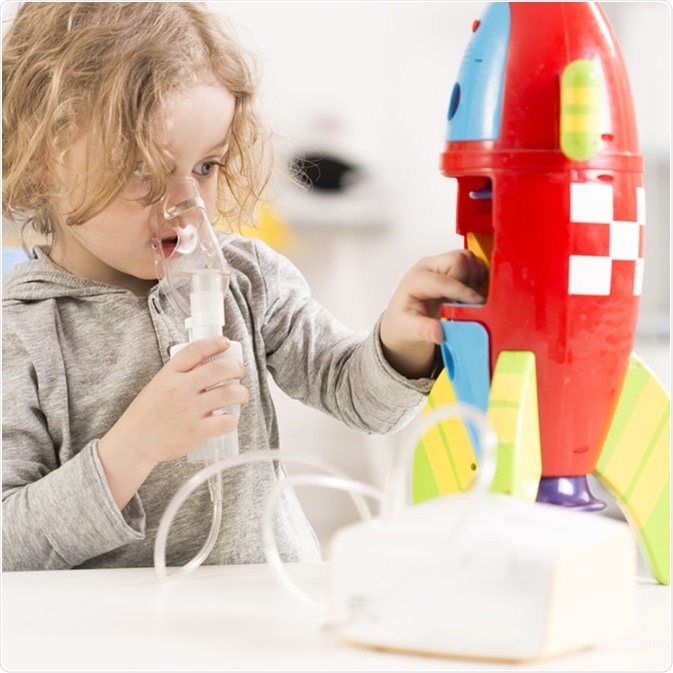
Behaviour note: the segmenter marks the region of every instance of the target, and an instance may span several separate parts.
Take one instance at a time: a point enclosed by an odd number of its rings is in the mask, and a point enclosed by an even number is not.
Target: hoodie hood
[[[114,293],[128,293],[124,289],[79,277],[69,272],[52,262],[47,253],[47,247],[39,245],[32,249],[32,259],[17,265],[3,278],[2,295],[3,305],[10,305],[17,302],[34,301],[64,297],[84,297],[107,296]]]

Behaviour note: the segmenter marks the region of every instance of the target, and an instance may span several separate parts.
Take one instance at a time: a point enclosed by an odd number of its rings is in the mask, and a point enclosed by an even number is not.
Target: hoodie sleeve
[[[327,413],[356,429],[373,433],[384,433],[400,427],[417,413],[434,383],[432,379],[408,380],[393,369],[384,357],[379,337],[380,317],[371,333],[354,333],[339,322],[311,297],[307,283],[296,268],[288,261],[258,242],[257,251],[266,297],[263,326],[268,366],[277,384],[290,396]]]
[[[3,571],[61,569],[77,566],[88,559],[144,537],[144,514],[137,494],[121,513],[109,491],[97,453],[96,440],[91,441],[69,460],[61,465],[58,456],[58,440],[54,439],[40,404],[38,377],[29,355],[20,338],[3,324],[3,466],[2,470],[3,492]],[[62,404],[69,404],[66,395]]]

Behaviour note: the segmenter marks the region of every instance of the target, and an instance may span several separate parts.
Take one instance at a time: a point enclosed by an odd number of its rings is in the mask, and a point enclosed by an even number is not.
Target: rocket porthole
[[[460,101],[460,85],[457,81],[454,85],[450,101],[448,115],[448,119],[450,122],[455,115]]]

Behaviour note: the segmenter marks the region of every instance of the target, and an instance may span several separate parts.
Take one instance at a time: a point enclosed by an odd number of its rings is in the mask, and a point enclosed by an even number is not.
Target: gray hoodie
[[[158,465],[122,512],[112,499],[97,452],[97,443],[168,359],[170,346],[186,341],[183,318],[157,286],[144,298],[128,291],[77,277],[52,264],[44,249],[37,247],[34,259],[14,268],[3,281],[3,570],[151,566],[156,531],[168,501],[192,474],[202,468],[184,458]],[[239,426],[240,452],[280,448],[277,422],[269,388],[268,373],[286,394],[365,432],[386,432],[402,425],[416,412],[433,384],[431,379],[409,381],[395,372],[384,360],[376,328],[370,335],[352,333],[332,317],[311,297],[305,281],[289,261],[260,242],[233,235],[222,238],[224,254],[231,268],[230,288],[225,298],[226,336],[242,343],[249,402],[242,408]],[[270,487],[285,474],[281,463],[269,461],[235,468],[223,474],[224,518],[209,564],[264,562],[261,516]],[[200,550],[210,528],[212,507],[206,484],[194,493],[176,516],[168,539],[167,566],[185,565]],[[283,560],[312,560],[321,556],[315,537],[291,489],[285,491],[275,515],[276,537]]]

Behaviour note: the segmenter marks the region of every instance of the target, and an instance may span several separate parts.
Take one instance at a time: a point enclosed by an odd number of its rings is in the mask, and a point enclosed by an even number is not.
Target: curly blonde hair
[[[255,111],[256,81],[242,51],[220,21],[200,3],[138,2],[39,3],[29,2],[21,6],[3,41],[3,214],[16,222],[30,224],[40,235],[53,235],[58,218],[55,203],[60,189],[46,177],[57,175],[69,147],[85,132],[93,143],[88,152],[89,179],[94,175],[93,188],[65,221],[74,226],[93,218],[120,195],[139,160],[151,184],[144,200],[149,205],[163,195],[172,160],[168,148],[156,142],[156,119],[168,95],[191,86],[206,72],[231,92],[236,102],[227,151],[219,170],[217,212],[228,221],[246,222],[251,216],[270,177],[273,163],[269,134]]]

